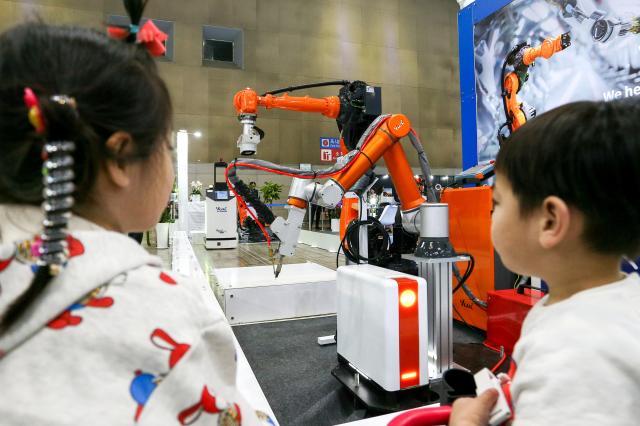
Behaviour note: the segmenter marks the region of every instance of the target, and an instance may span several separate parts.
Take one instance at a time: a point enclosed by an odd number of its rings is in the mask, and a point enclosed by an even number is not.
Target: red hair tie
[[[116,39],[123,40],[130,36],[132,33],[136,34],[136,42],[143,45],[148,50],[151,55],[157,57],[162,56],[166,53],[166,48],[164,42],[168,39],[168,35],[161,31],[151,20],[149,20],[137,31],[132,31],[132,28],[137,28],[134,26],[130,26],[129,28],[125,28],[116,26],[108,26],[108,32],[109,36]]]
[[[31,88],[27,87],[24,90],[23,100],[28,110],[28,117],[29,121],[34,128],[37,134],[43,135],[46,131],[45,122],[42,112],[42,109],[39,101],[37,97]]]

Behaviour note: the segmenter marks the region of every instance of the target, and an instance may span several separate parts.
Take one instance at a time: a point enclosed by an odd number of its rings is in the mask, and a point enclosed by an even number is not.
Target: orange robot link
[[[535,109],[526,106],[517,100],[517,95],[529,77],[528,68],[533,65],[538,58],[543,58],[548,59],[557,53],[563,51],[571,45],[571,37],[570,33],[566,33],[559,36],[546,38],[539,47],[531,47],[523,43],[515,47],[509,55],[505,63],[513,66],[514,70],[505,76],[503,73],[503,96],[505,111],[508,121],[509,127],[511,132],[515,131],[527,122],[528,115],[535,116]]]
[[[402,205],[402,210],[407,211],[419,206],[424,201],[414,180],[412,170],[408,162],[402,146],[398,143],[400,139],[408,135],[411,129],[411,124],[408,118],[401,113],[390,117],[377,131],[364,147],[360,155],[348,169],[337,175],[334,179],[343,189],[351,188],[360,177],[365,174],[367,170],[373,167],[382,156],[387,166]]]
[[[506,78],[504,84],[506,94],[507,92],[506,100],[506,104],[509,117],[511,120],[511,132],[516,130],[527,122],[527,119],[521,107],[521,103],[518,101],[517,94],[520,89],[520,84],[518,76],[514,73],[510,73]]]
[[[279,96],[275,96],[268,94],[264,96],[258,96],[254,90],[248,88],[236,93],[234,97],[234,105],[238,114],[256,114],[259,105],[268,109],[275,108],[279,109],[306,112],[315,112],[334,119],[338,117],[340,110],[340,99],[336,96],[331,96],[323,98],[312,98],[308,96],[300,97],[293,97],[286,94]]]
[[[545,39],[541,45],[537,47],[528,49],[524,52],[523,59],[523,63],[528,66],[534,63],[536,59],[542,57],[546,59],[550,58],[555,54],[563,50],[567,47],[566,42],[567,35],[564,34],[557,37]]]
[[[308,205],[307,201],[300,198],[294,197],[289,197],[287,201],[287,204],[301,209],[306,209]]]

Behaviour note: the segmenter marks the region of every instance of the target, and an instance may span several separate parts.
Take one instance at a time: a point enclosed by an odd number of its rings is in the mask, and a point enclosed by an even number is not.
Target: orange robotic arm
[[[236,93],[234,97],[234,105],[236,110],[239,115],[246,114],[257,114],[257,108],[260,106],[269,109],[273,108],[304,112],[314,112],[319,113],[333,119],[337,118],[340,111],[340,99],[336,96],[331,96],[323,98],[312,98],[308,96],[300,97],[293,97],[286,94],[279,96],[275,96],[268,94],[264,96],[260,96],[253,90],[248,88]]]
[[[508,122],[510,123],[509,127],[511,132],[515,131],[527,122],[528,118],[532,118],[536,113],[528,110],[525,114],[525,106],[518,100],[517,95],[521,87],[519,78],[515,72],[511,72],[505,77],[504,84],[505,91],[504,100]]]
[[[243,126],[243,130],[237,142],[237,145],[242,155],[254,155],[264,133],[256,127],[257,110],[259,106],[269,109],[272,108],[304,112],[313,112],[320,113],[330,118],[337,118],[340,112],[340,99],[336,96],[332,96],[319,99],[306,96],[304,97],[292,97],[287,94],[280,96],[276,96],[269,94],[260,97],[253,89],[247,88],[236,93],[234,97],[234,106],[238,114],[238,118]]]
[[[347,190],[383,156],[401,202],[403,211],[414,209],[424,202],[413,177],[413,173],[402,146],[396,142],[407,135],[411,129],[411,124],[406,116],[400,114],[393,116],[383,123],[376,133],[363,149],[362,153],[350,167],[333,179],[343,190]],[[283,109],[304,112],[316,112],[333,119],[337,118],[340,112],[340,100],[336,95],[323,98],[299,97],[292,97],[285,94],[281,96],[266,95],[261,97],[254,90],[247,88],[236,93],[234,97],[234,106],[240,117],[247,115],[256,115],[258,107]],[[342,154],[346,153],[346,147],[341,139]],[[300,201],[295,201],[295,196],[292,201],[297,205],[302,205]]]
[[[278,250],[280,261],[276,273],[276,277],[281,267],[283,257],[293,255],[309,201],[327,208],[335,208],[348,190],[383,157],[400,200],[403,215],[414,218],[419,212],[419,206],[426,201],[421,194],[402,146],[398,141],[412,132],[410,120],[403,114],[396,115],[379,117],[376,126],[361,147],[346,156],[348,163],[340,169],[326,175],[287,173],[280,169],[280,173],[294,177],[287,202],[289,211],[287,219],[278,216],[271,224],[271,230],[278,236],[280,243]],[[255,145],[251,146],[258,107],[318,113],[330,118],[337,118],[341,111],[340,97],[334,96],[322,98],[280,96],[267,95],[259,97],[253,89],[245,89],[234,95],[234,105],[240,121],[244,126],[238,145],[242,153],[255,153]],[[315,182],[309,183],[309,179],[322,178],[331,177],[324,185]],[[276,165],[261,169],[276,172]],[[342,154],[347,154],[345,144],[341,140]],[[244,167],[252,160],[244,160]]]
[[[364,147],[361,154],[350,167],[332,179],[345,190],[351,188],[355,183],[362,176],[382,157],[386,165],[400,199],[402,211],[405,212],[417,208],[425,201],[416,184],[413,173],[401,144],[398,143],[400,139],[408,135],[411,130],[410,120],[402,114],[392,116],[384,122],[371,139]]]
[[[403,213],[414,210],[425,201],[419,190],[414,178],[413,173],[401,144],[399,143],[400,139],[408,135],[411,130],[410,120],[403,114],[389,116],[380,126],[349,165],[336,174],[322,187],[317,187],[311,184],[311,188],[293,186],[289,195],[288,204],[302,209],[306,208],[309,201],[331,208],[335,207],[349,189],[369,170],[383,157],[397,192]]]
[[[411,132],[411,124],[406,116],[400,114],[384,117],[375,130],[351,160],[348,165],[336,173],[323,185],[314,182],[309,184],[302,178],[294,178],[287,203],[289,212],[287,219],[278,216],[271,225],[272,230],[281,241],[278,251],[280,259],[276,272],[278,276],[284,256],[292,256],[295,250],[305,213],[309,202],[333,209],[342,199],[344,195],[366,172],[372,168],[380,158],[384,158],[400,200],[403,218],[408,223],[416,223],[415,219],[419,213],[419,208],[425,201],[419,190],[403,149],[399,141]],[[317,177],[328,177],[321,175]]]
[[[541,45],[534,47],[523,44],[516,46],[508,56],[505,65],[512,65],[514,70],[507,74],[503,71],[503,101],[508,125],[511,132],[513,132],[526,123],[528,119],[535,117],[536,113],[535,108],[529,106],[524,104],[518,100],[517,95],[529,77],[528,69],[535,64],[536,59],[541,58],[549,59],[555,54],[564,50],[571,45],[571,38],[569,32],[556,37],[550,37],[544,40]]]
[[[541,57],[547,59],[551,58],[555,54],[567,48],[570,44],[569,34],[566,33],[554,38],[550,37],[544,40],[540,46],[536,47],[530,47],[525,50],[523,56],[523,65],[529,66],[533,64],[535,60]]]

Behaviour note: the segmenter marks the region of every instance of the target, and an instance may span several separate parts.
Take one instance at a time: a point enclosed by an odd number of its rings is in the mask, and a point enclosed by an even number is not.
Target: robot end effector
[[[281,243],[278,250],[279,258],[276,273],[276,277],[278,276],[282,267],[282,261],[284,257],[293,256],[295,251],[307,208],[309,202],[328,208],[335,208],[341,200],[344,193],[344,191],[337,182],[331,179],[322,185],[316,182],[308,183],[308,180],[298,178],[294,178],[289,193],[289,197],[287,203],[288,215],[286,220],[282,217],[277,217],[271,225],[271,229],[278,237]]]
[[[257,117],[257,94],[249,89],[246,89],[235,94],[233,102],[238,114],[238,119],[242,125],[242,132],[237,141],[237,147],[242,155],[254,155],[257,150],[257,146],[265,133],[255,126]]]
[[[264,136],[264,132],[262,130],[255,126],[256,120],[256,114],[242,114],[237,117],[242,125],[242,132],[237,141],[237,146],[241,154],[249,156],[255,154],[257,150],[257,146]]]

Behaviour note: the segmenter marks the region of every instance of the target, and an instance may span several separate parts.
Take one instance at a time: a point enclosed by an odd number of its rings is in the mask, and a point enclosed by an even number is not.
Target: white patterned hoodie
[[[126,235],[107,231],[77,216],[70,221],[69,262],[60,275],[54,278],[17,324],[0,336],[0,423],[10,425],[127,425],[181,425],[188,424],[251,425],[272,424],[267,417],[252,410],[236,388],[236,358],[231,328],[219,312],[208,308],[192,282],[162,270],[160,259],[151,255]],[[32,281],[35,260],[30,253],[38,243],[34,238],[39,232],[42,215],[38,208],[0,205],[0,316]]]

